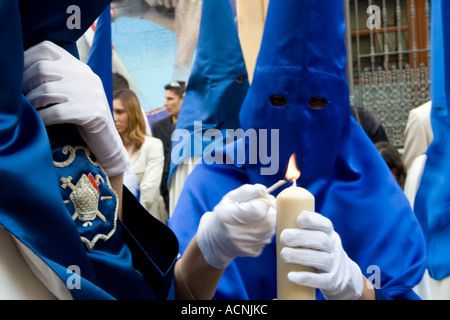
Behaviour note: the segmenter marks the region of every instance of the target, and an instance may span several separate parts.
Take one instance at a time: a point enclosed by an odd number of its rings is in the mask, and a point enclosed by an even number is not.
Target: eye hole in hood
[[[328,103],[327,99],[322,97],[312,97],[308,102],[309,106],[312,108],[317,109],[321,109],[325,107]]]
[[[246,77],[243,75],[241,75],[237,77],[236,80],[238,83],[243,83],[245,81]]]
[[[273,95],[269,97],[269,99],[272,105],[276,107],[281,107],[285,106],[288,102],[288,101],[284,96],[280,95]]]

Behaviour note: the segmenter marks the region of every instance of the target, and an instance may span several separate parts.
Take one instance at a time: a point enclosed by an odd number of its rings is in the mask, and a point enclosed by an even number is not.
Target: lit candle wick
[[[296,178],[293,178],[292,181],[294,187],[298,186],[297,185],[296,182]]]

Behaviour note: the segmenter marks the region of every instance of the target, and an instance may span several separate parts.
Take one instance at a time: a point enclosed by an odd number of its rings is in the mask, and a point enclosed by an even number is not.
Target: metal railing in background
[[[430,0],[384,0],[380,1],[368,0],[345,0],[345,9],[347,25],[348,67],[348,74],[350,90],[350,100],[353,105],[372,111],[380,118],[391,143],[400,149],[403,145],[404,141],[403,135],[410,110],[430,100],[430,76],[429,72],[430,44],[429,28],[430,24]]]

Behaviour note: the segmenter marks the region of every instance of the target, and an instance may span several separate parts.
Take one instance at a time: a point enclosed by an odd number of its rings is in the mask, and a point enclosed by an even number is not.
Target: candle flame
[[[287,171],[285,176],[286,180],[293,181],[293,180],[297,180],[300,176],[301,172],[298,169],[296,165],[295,154],[292,154],[289,160]]]

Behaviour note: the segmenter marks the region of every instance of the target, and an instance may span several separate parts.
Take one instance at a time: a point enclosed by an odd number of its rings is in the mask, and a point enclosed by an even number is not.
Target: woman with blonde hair
[[[163,200],[160,194],[160,186],[164,164],[163,144],[159,139],[150,136],[146,134],[146,130],[145,121],[139,101],[137,97],[133,91],[129,89],[119,89],[114,91],[113,98],[113,109],[116,128],[130,157],[130,163],[129,170],[133,172],[137,177],[139,183],[140,193],[140,202],[150,213],[161,221],[165,223],[168,217]]]

